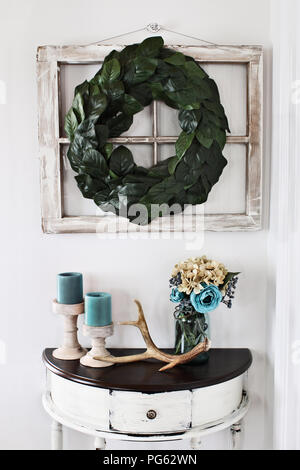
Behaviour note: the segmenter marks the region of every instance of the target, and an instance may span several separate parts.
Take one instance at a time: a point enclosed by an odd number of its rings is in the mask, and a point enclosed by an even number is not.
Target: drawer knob
[[[153,410],[149,410],[147,413],[147,418],[152,420],[156,418],[157,415],[156,411]]]

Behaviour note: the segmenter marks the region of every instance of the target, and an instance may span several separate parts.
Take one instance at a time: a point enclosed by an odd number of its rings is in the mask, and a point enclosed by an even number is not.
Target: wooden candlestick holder
[[[77,324],[78,316],[84,313],[84,302],[77,304],[59,304],[56,299],[53,302],[53,311],[58,314],[63,315],[64,321],[64,328],[63,345],[59,348],[53,351],[53,357],[64,360],[74,360],[79,359],[86,354],[86,350],[82,348],[78,341],[77,332],[78,331]]]
[[[94,356],[101,356],[103,357],[110,356],[110,353],[106,350],[105,345],[105,339],[113,335],[113,322],[109,325],[101,327],[97,327],[89,326],[85,324],[83,326],[83,334],[90,337],[92,342],[92,348],[85,356],[81,357],[80,362],[82,365],[90,367],[97,368],[107,367],[113,365],[112,363],[108,362],[101,361],[94,359]]]

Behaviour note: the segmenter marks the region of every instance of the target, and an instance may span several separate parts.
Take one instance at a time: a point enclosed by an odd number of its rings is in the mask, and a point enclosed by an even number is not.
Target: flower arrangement
[[[238,280],[238,273],[229,272],[224,265],[214,260],[210,260],[205,256],[190,259],[175,265],[170,282],[172,289],[170,300],[175,303],[182,303],[186,308],[189,303],[196,312],[205,314],[217,308],[222,301],[228,308],[232,308],[232,300],[234,297],[234,293]]]
[[[170,296],[171,301],[178,304],[175,309],[174,315],[176,319],[176,337],[175,350],[177,354],[187,352],[209,335],[206,314],[214,310],[223,302],[228,308],[232,308],[232,302],[238,280],[238,272],[229,272],[223,264],[213,260],[207,259],[206,255],[201,257],[191,258],[183,262],[176,264],[172,272],[172,276],[169,282],[172,289]]]

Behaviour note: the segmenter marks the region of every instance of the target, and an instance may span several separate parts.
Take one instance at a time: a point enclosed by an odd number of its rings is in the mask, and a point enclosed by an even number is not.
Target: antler
[[[210,342],[207,337],[203,342],[200,343],[190,351],[184,354],[178,355],[173,355],[165,353],[158,348],[154,343],[150,335],[141,304],[138,300],[134,300],[138,308],[138,319],[134,321],[119,322],[120,325],[127,325],[136,326],[141,332],[147,348],[144,353],[119,357],[115,357],[110,355],[105,357],[99,356],[95,356],[94,359],[101,361],[113,363],[128,363],[153,358],[168,363],[163,367],[158,370],[163,371],[174,367],[179,364],[183,364],[191,360],[202,352],[210,350]]]

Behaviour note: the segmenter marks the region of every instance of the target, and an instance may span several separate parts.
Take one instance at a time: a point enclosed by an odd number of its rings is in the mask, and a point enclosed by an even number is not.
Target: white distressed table
[[[251,352],[247,349],[211,349],[208,363],[200,365],[181,365],[167,372],[158,372],[159,364],[156,360],[114,366],[102,369],[95,369],[82,366],[78,360],[66,361],[52,357],[53,349],[46,349],[43,354],[43,359],[47,369],[47,389],[43,397],[44,408],[52,418],[52,450],[59,450],[63,449],[63,425],[91,436],[95,437],[95,449],[105,449],[105,439],[115,439],[129,441],[170,441],[190,439],[192,449],[200,449],[202,437],[230,427],[232,435],[232,449],[239,449],[242,426],[242,420],[250,407],[245,378],[252,361]],[[125,350],[111,350],[114,355],[125,355],[141,352],[135,348]]]

